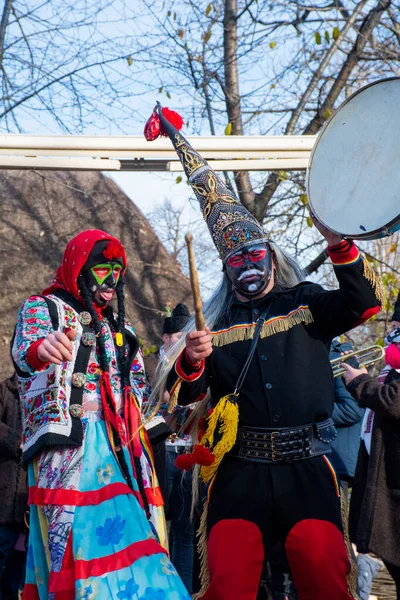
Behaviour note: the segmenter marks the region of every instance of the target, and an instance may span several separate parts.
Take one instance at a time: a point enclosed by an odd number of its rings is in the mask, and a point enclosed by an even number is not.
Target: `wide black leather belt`
[[[331,443],[336,437],[336,430],[331,418],[321,422],[287,428],[263,428],[244,426],[239,427],[237,440],[235,446],[229,454],[234,457],[252,462],[269,463],[273,464],[280,463],[287,463],[329,453],[331,452]]]

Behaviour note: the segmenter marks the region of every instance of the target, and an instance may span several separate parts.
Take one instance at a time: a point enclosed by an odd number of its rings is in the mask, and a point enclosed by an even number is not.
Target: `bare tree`
[[[135,92],[140,76],[135,77],[141,70],[135,50],[135,30],[133,26],[136,13],[133,3],[116,0],[5,0],[0,18],[0,120],[3,130],[20,132],[33,131],[44,126],[54,130],[54,125],[66,132],[80,132],[89,127],[106,128],[113,122],[122,126],[133,113],[130,99]]]
[[[209,129],[211,133],[241,134],[315,134],[336,108],[349,94],[370,81],[398,73],[400,6],[389,0],[339,0],[318,2],[250,0],[219,0],[209,1],[180,0],[167,4],[159,0],[141,0],[147,11],[153,27],[147,31],[146,44],[152,46],[151,51],[143,47],[145,64],[151,64],[154,74],[153,88],[168,98],[164,102],[180,108],[190,117],[190,124],[195,131]],[[319,239],[311,230],[303,173],[273,173],[268,176],[237,171],[234,176],[239,199],[276,237],[281,238],[288,232],[286,244],[298,257],[307,259],[309,272],[315,271],[326,258]]]
[[[189,277],[187,249],[184,237],[187,232],[194,233],[193,244],[197,268],[199,272],[199,277],[204,299],[215,287],[216,282],[221,274],[220,265],[217,252],[210,242],[210,237],[204,220],[197,215],[198,211],[197,207],[192,211],[186,207],[176,206],[170,199],[166,199],[150,212],[146,216],[154,228],[159,239],[175,260],[181,264],[183,273]]]

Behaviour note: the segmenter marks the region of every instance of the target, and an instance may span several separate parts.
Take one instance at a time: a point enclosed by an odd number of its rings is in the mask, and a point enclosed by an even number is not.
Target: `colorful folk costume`
[[[28,464],[30,516],[29,544],[24,600],[124,599],[153,600],[188,600],[189,596],[169,560],[164,545],[162,502],[157,483],[153,475],[151,452],[146,434],[140,426],[140,406],[149,391],[138,341],[133,329],[124,319],[123,285],[126,260],[124,248],[118,240],[100,230],[89,230],[79,234],[70,241],[51,285],[42,294],[28,298],[20,309],[12,352],[19,379],[19,389],[23,411],[23,460]],[[43,361],[43,351],[55,336],[69,337],[72,343],[69,359]],[[118,316],[108,303],[116,292],[118,299]]]
[[[363,322],[380,310],[382,288],[370,266],[352,242],[347,240],[327,249],[339,283],[339,290],[327,292],[317,284],[302,282],[294,262],[271,240],[259,224],[170,121],[171,111],[157,107],[144,131],[148,140],[158,133],[169,135],[199,203],[224,267],[222,284],[205,307],[204,315],[213,337],[213,352],[208,358],[195,365],[184,348],[166,380],[171,399],[183,404],[193,402],[209,390],[213,410],[207,420],[207,427],[192,455],[193,462],[201,465],[201,477],[209,483],[208,504],[200,532],[204,562],[202,600],[255,600],[264,560],[278,540],[284,544],[299,600],[348,600],[357,596],[354,587],[356,576],[350,562],[343,533],[339,483],[329,459],[330,443],[336,435],[331,417],[334,399],[334,383],[328,353],[333,338]]]

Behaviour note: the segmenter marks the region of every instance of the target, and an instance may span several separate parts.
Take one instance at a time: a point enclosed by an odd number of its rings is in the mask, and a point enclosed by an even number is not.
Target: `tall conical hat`
[[[193,190],[199,202],[203,215],[221,259],[225,262],[229,256],[244,247],[260,242],[267,242],[269,238],[257,220],[240,202],[234,194],[171,122],[173,120],[181,126],[183,122],[180,116],[168,109],[162,108],[159,103],[146,125],[145,132],[146,139],[151,140],[161,135],[168,135],[172,142]]]

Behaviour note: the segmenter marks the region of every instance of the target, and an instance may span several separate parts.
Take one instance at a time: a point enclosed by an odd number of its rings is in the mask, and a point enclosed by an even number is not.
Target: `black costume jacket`
[[[322,421],[331,416],[334,400],[334,383],[329,357],[329,349],[332,338],[349,330],[379,312],[382,296],[380,283],[368,263],[360,256],[353,242],[344,241],[337,246],[328,248],[340,286],[338,290],[326,291],[319,285],[305,282],[290,289],[281,290],[276,287],[263,298],[243,303],[233,296],[222,320],[213,327],[213,352],[197,372],[187,361],[183,351],[169,375],[167,387],[171,394],[178,394],[178,403],[185,405],[200,399],[209,386],[211,391],[213,406],[222,397],[234,391],[237,379],[246,360],[258,317],[268,307],[269,311],[253,358],[238,400],[240,425],[263,427],[288,427]]]

